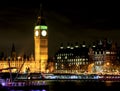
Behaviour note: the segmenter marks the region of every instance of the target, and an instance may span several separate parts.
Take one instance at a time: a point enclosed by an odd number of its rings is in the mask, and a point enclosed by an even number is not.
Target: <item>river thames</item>
[[[39,74],[35,75],[31,75],[26,78],[26,75],[25,77],[22,75],[17,78],[19,80],[14,81],[8,90],[6,86],[5,89],[5,90],[10,91],[79,91],[90,90],[94,91],[101,90],[116,91],[120,90],[120,75],[95,75],[97,74],[93,75],[63,75],[64,74],[55,75],[51,74],[47,75],[49,74],[42,76],[41,74],[37,75]],[[0,91],[3,91],[3,88],[1,88]],[[17,90],[14,88],[18,87],[20,88],[17,88]],[[3,78],[5,76],[4,74]],[[23,79],[24,77],[24,80],[21,79]],[[1,82],[3,82],[2,80]],[[11,88],[12,86],[12,90]],[[8,85],[8,82],[7,83]]]
[[[116,91],[120,90],[120,82],[105,81],[104,82],[92,81],[86,81],[83,80],[79,81],[69,81],[63,82],[65,81],[61,82],[55,82],[51,83],[50,88],[49,86],[49,91],[79,91],[90,90],[91,91],[91,90],[95,91],[99,90],[103,91],[101,90],[110,90],[108,91],[113,90],[111,91],[116,90],[114,91],[118,90]]]
[[[90,80],[68,80],[66,81],[62,80],[56,81],[52,80],[54,81],[49,80],[51,81],[46,81],[46,83],[50,86],[46,89],[47,88],[36,89],[32,88],[34,89],[27,89],[27,90],[23,88],[22,90],[20,89],[17,90],[13,89],[12,90],[8,89],[5,91],[85,91],[83,90],[87,91],[85,90],[96,91],[100,91],[104,90],[111,91],[119,91],[120,89],[120,82],[118,81],[113,81],[115,82],[111,81],[104,81]]]

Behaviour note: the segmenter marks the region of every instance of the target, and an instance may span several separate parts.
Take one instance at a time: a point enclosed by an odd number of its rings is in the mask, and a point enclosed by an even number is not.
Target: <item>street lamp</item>
[[[111,64],[108,62],[105,64],[108,66]]]

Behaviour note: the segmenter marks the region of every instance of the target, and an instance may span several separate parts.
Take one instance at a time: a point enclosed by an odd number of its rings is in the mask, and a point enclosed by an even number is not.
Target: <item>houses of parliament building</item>
[[[11,55],[10,57],[6,57],[6,58],[2,56],[1,55],[0,62],[0,71],[5,72],[10,72],[8,71],[15,72],[29,72],[27,71],[32,72],[45,72],[46,70],[45,71],[46,67],[48,58],[48,32],[47,28],[48,28],[46,24],[45,25],[45,21],[44,17],[40,16],[38,16],[37,22],[34,28],[34,55],[35,53],[34,57],[32,54],[29,58],[24,55],[23,57],[19,57],[21,56],[17,57],[16,54],[16,53],[14,45],[12,47]]]

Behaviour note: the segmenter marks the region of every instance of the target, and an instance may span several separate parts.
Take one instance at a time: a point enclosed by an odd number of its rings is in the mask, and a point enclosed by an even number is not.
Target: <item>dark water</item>
[[[97,91],[101,90],[102,91],[102,90],[113,91],[120,91],[120,82],[113,82],[107,81],[109,82],[59,82],[61,83],[57,82],[53,83],[52,88],[51,87],[50,91],[83,91],[86,90],[84,91],[88,90],[93,91]]]
[[[49,88],[45,89],[46,88],[36,89],[32,88],[34,89],[27,89],[27,90],[23,88],[22,90],[18,89],[20,90],[16,90],[12,89],[14,90],[9,90],[7,89],[6,91],[86,91],[86,90],[93,91],[105,91],[103,90],[110,91],[120,91],[120,82],[114,82],[110,81],[102,82],[96,82],[92,81],[94,82],[89,81],[91,82],[87,81],[65,81],[67,82],[62,81],[58,82],[60,81],[53,81],[55,82],[50,82],[49,84]],[[4,91],[6,90],[4,89],[5,90],[1,89],[0,90],[0,91]]]

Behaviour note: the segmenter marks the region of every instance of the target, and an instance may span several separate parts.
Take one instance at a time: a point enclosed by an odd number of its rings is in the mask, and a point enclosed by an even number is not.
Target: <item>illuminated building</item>
[[[35,48],[35,58],[36,64],[40,64],[38,65],[36,65],[36,69],[42,72],[45,72],[46,67],[48,58],[48,36],[47,27],[43,18],[42,20],[42,17],[38,17],[38,21],[36,27],[35,25],[34,34]]]
[[[77,42],[73,47],[73,44],[69,44],[68,42],[67,47],[64,47],[62,43],[58,51],[56,52],[55,57],[55,66],[54,70],[56,70],[53,72],[60,73],[74,73],[85,72],[87,70],[88,62],[89,62],[88,57],[89,59],[88,55],[88,51],[89,51],[87,46],[86,45],[84,41],[82,45],[79,45]]]
[[[96,73],[111,72],[112,70],[112,66],[116,63],[117,59],[117,46],[113,41],[109,41],[105,39],[106,40],[100,41],[102,40],[98,41],[92,45],[89,49],[89,56],[91,63],[92,64],[93,64],[91,68],[91,72]],[[90,71],[90,68],[89,69]]]
[[[54,72],[59,73],[82,73],[86,72],[91,73],[108,73],[112,72],[116,70],[116,65],[119,65],[119,56],[117,48],[118,48],[116,43],[114,41],[110,41],[105,39],[106,40],[102,40],[96,41],[90,46],[86,46],[85,42],[82,43],[82,45],[78,45],[78,43],[76,43],[73,47],[73,44],[67,44],[67,47],[64,47],[62,43],[60,47],[55,54],[54,65]]]
[[[6,68],[15,68],[10,70],[12,72],[46,72],[46,68],[48,57],[48,33],[47,29],[48,29],[47,25],[45,24],[45,20],[43,16],[39,15],[41,16],[38,16],[37,22],[34,28],[34,56],[32,53],[30,57],[26,57],[25,55],[21,56],[19,56],[17,57],[14,45],[13,45],[11,54],[10,56],[5,58],[3,56],[1,59],[0,64],[0,68],[2,72],[8,72],[10,71]]]

